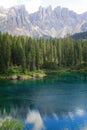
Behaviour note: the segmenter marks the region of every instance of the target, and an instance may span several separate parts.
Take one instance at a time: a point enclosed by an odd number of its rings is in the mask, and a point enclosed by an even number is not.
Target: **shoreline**
[[[67,72],[71,73],[73,72],[77,72],[81,73],[79,72],[83,73],[87,73],[87,69],[83,68],[78,69],[74,68],[73,69],[71,68],[65,67],[67,68],[60,68],[56,70],[55,69],[53,70],[48,69],[46,70],[39,70],[25,73],[12,73],[4,74],[6,73],[0,74],[0,80],[22,80],[37,79],[44,78],[45,77],[51,73],[55,72],[60,73],[69,73]]]
[[[0,74],[0,80],[23,80],[36,79],[45,78],[43,77],[47,76],[45,72],[43,71],[39,72],[32,72],[29,74],[23,74],[25,73],[20,74],[22,73],[16,74],[17,73],[13,74],[15,73],[9,74],[4,74],[6,73]]]

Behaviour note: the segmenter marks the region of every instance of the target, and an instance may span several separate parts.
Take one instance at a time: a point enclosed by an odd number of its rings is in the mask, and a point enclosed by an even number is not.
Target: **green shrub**
[[[1,120],[0,123],[0,130],[23,130],[23,123],[20,121],[8,118],[4,119],[6,120]]]

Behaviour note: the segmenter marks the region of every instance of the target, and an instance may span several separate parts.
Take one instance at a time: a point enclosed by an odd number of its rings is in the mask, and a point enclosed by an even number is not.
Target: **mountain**
[[[68,34],[72,34],[87,31],[87,12],[86,12],[82,14],[78,14],[72,11],[67,8],[62,8],[59,6],[54,9],[50,6],[46,8],[40,7],[39,6],[39,10],[37,12],[30,14],[27,12],[24,5],[20,5],[22,6],[15,6],[8,9],[4,9],[3,7],[0,7],[0,31],[3,32],[7,32],[12,34],[13,35],[24,35],[36,37],[44,36],[49,37],[49,36],[56,37],[63,37],[67,35]]]
[[[72,35],[72,38],[75,39],[87,39],[87,30],[86,32],[76,33]]]

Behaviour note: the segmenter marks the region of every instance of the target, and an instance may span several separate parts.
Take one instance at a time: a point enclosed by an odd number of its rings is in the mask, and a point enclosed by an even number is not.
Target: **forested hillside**
[[[25,72],[25,70],[31,71],[45,68],[46,69],[55,69],[62,66],[71,66],[80,65],[84,63],[87,63],[87,40],[74,40],[70,37],[65,38],[61,39],[53,38],[48,39],[40,38],[34,38],[22,36],[17,36],[19,37],[9,35],[8,33],[4,34],[0,33],[0,72],[3,72],[7,70],[12,67],[20,67],[21,69],[21,71]]]

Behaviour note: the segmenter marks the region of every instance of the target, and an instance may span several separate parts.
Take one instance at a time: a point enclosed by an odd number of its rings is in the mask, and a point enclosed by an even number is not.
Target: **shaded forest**
[[[58,38],[52,38],[48,39],[44,38],[34,38],[22,36],[12,36],[7,33],[5,34],[0,33],[0,72],[4,72],[10,68],[13,67],[21,67],[22,72],[25,72],[25,70],[30,71],[42,69],[56,69],[59,67],[73,66],[77,65],[86,64],[87,62],[87,39],[83,40],[75,40],[70,37],[57,39]]]

